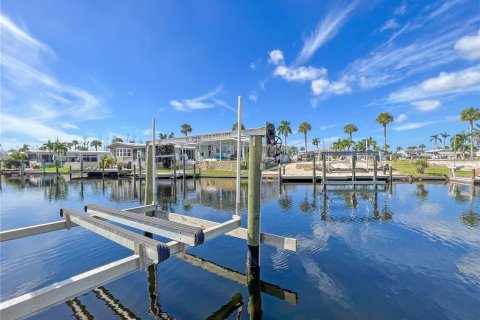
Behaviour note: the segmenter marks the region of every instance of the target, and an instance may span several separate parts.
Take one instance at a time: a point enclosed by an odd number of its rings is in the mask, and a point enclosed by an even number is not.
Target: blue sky
[[[282,120],[290,120],[295,133],[289,138],[289,144],[303,144],[303,136],[295,131],[299,123],[306,120],[312,124],[309,140],[318,136],[327,146],[338,137],[344,137],[343,126],[348,123],[355,123],[359,129],[354,138],[373,137],[382,142],[382,129],[374,120],[378,113],[389,110],[396,118],[389,128],[389,143],[392,147],[425,144],[430,145],[430,135],[445,131],[451,134],[468,128],[467,123],[459,121],[458,114],[464,107],[480,105],[480,7],[478,0],[416,1],[130,1],[89,1],[3,0],[1,10],[1,141],[3,148],[18,147],[25,143],[38,146],[49,139],[69,140],[98,138],[107,142],[113,135],[148,140],[151,118],[156,117],[158,131],[179,134],[181,123],[192,124],[193,134],[229,130],[235,121],[237,95],[243,96],[245,126],[260,127],[267,121],[277,124]]]

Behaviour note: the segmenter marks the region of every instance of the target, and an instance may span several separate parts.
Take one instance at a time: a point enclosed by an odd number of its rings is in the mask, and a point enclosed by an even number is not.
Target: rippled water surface
[[[261,308],[264,319],[480,319],[480,188],[475,194],[470,186],[430,184],[396,184],[391,191],[368,188],[334,188],[324,192],[320,186],[304,185],[280,185],[276,182],[263,182],[262,188],[261,227],[263,232],[298,238],[298,252],[291,252],[261,245]],[[83,316],[101,319],[165,319],[248,318],[248,300],[255,293],[245,285],[246,244],[244,240],[223,236],[188,251],[188,255],[172,258],[154,268],[134,273],[34,316],[35,319],[70,319]],[[0,302],[131,255],[131,251],[77,226],[71,229],[0,243]],[[119,208],[137,206],[142,203],[143,187],[137,180],[71,180],[47,176],[22,179],[2,179],[0,229],[4,230],[60,220],[59,208],[70,208],[82,211],[84,205],[94,203]],[[235,181],[230,179],[203,179],[186,183],[165,181],[158,182],[158,201],[164,210],[219,221],[229,220],[235,206]],[[246,219],[246,184],[242,183],[242,212]]]

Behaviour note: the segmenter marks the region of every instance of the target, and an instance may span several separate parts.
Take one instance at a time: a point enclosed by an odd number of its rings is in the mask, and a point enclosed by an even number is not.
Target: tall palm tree
[[[306,122],[301,122],[298,129],[298,132],[300,132],[304,134],[305,152],[306,154],[308,150],[307,147],[307,133],[311,130],[311,126],[310,123]]]
[[[442,142],[441,138],[439,138],[439,134],[435,134],[431,136],[430,142],[432,142],[433,141],[435,145],[435,149],[438,149],[437,143],[438,141]]]
[[[473,135],[476,141],[477,145],[477,147],[480,147],[480,124],[476,124],[474,129],[473,130]]]
[[[386,154],[387,150],[387,131],[386,129],[388,124],[394,121],[394,119],[392,115],[388,112],[383,112],[379,114],[376,119],[376,122],[382,125],[384,129],[384,151]]]
[[[421,144],[417,147],[423,151],[426,147],[426,145],[422,144]]]
[[[181,125],[181,133],[185,135],[186,136],[187,136],[189,135],[187,134],[192,132],[192,126],[186,123]]]
[[[349,134],[349,137],[352,141],[352,135],[353,133],[358,131],[358,129],[356,125],[352,124],[348,124],[344,126],[344,133]]]
[[[312,144],[317,147],[317,150],[319,150],[320,139],[318,138],[313,138],[312,140]]]
[[[77,150],[77,146],[79,145],[79,141],[77,140],[72,140],[72,141],[71,143],[74,148],[74,150]]]
[[[94,147],[95,149],[96,152],[98,149],[98,147],[102,147],[102,142],[99,140],[93,140],[90,142],[90,146]]]
[[[446,147],[446,141],[449,136],[451,136],[446,132],[442,132],[444,133],[440,133],[441,138],[442,136],[443,142],[443,146],[445,150]]]
[[[289,121],[282,120],[280,124],[277,129],[278,133],[284,136],[284,142],[286,148],[287,146],[287,136],[291,134],[292,134],[292,132]]]
[[[230,131],[237,131],[238,126],[238,122],[234,123],[232,126],[232,130]],[[245,130],[245,127],[242,122],[241,130]]]
[[[50,154],[50,160],[54,161],[53,160],[53,153],[55,149],[55,143],[48,140],[47,143],[44,143],[43,148],[49,152]]]
[[[474,155],[473,152],[473,122],[479,120],[480,120],[480,108],[476,108],[470,107],[465,109],[461,112],[460,117],[462,121],[467,121],[469,122],[470,130],[470,138],[471,136],[470,143],[470,156],[473,160]]]

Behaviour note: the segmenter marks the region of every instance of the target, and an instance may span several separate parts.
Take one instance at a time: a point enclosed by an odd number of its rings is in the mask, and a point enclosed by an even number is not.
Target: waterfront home
[[[116,162],[124,162],[128,167],[128,163],[133,164],[137,162],[139,157],[142,162],[145,161],[146,148],[146,144],[142,143],[114,142],[106,147],[111,153]]]
[[[107,157],[111,157],[110,151],[88,151],[70,150],[63,154],[54,153],[47,150],[28,150],[26,153],[30,168],[36,167],[42,167],[44,164],[46,167],[55,165],[55,161],[59,161],[59,165],[65,167],[71,167],[74,169],[80,168],[80,163],[83,158],[84,168],[92,167],[98,167],[101,160]]]

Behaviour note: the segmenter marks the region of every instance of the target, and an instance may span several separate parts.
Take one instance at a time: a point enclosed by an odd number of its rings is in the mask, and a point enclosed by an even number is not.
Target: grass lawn
[[[236,176],[236,172],[235,171],[223,170],[201,170],[201,175],[220,175],[224,176],[226,175],[234,177]],[[246,172],[243,172],[242,170],[242,176],[246,176]]]
[[[416,168],[415,161],[405,160],[398,161],[393,161],[393,169],[403,174],[417,176],[449,176],[449,170],[447,167],[435,166],[430,166],[426,168],[424,174],[420,174],[416,172]],[[458,170],[460,171],[456,171],[456,175],[460,177],[471,177],[471,171],[464,171]]]
[[[59,173],[67,173],[69,172],[69,168],[61,167],[59,167],[58,170]],[[49,173],[56,172],[56,171],[55,167],[47,167],[49,168],[45,168],[45,172]],[[43,172],[43,169],[37,169],[33,170],[29,170],[31,171],[36,172]]]

